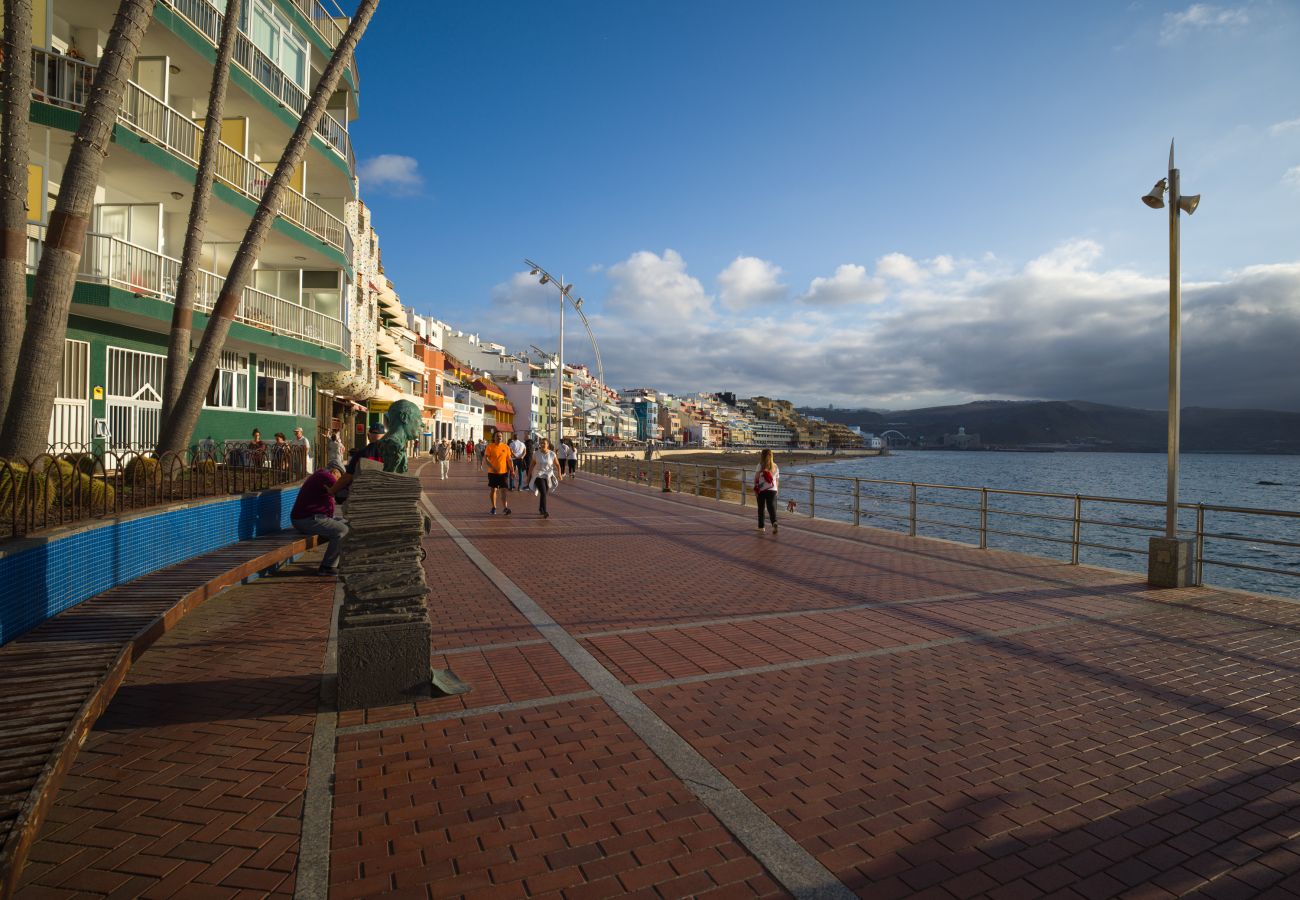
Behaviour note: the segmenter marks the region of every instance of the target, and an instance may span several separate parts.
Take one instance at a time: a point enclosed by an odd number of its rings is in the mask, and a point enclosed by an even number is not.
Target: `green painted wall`
[[[105,387],[109,346],[164,355],[167,351],[167,336],[114,323],[73,315],[69,317],[68,339],[87,341],[90,345],[90,378],[92,390],[91,419],[106,417],[106,399],[93,400],[95,386]],[[193,437],[195,442],[209,437],[216,441],[248,439],[253,428],[260,428],[264,439],[269,441],[275,432],[282,431],[290,437],[294,428],[300,426],[310,435],[315,435],[315,418],[258,411],[251,408],[255,404],[257,354],[249,354],[249,410],[226,410],[204,409],[199,418]]]

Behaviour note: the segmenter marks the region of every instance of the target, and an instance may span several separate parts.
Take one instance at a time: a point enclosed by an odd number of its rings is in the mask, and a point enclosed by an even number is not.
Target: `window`
[[[296,32],[289,20],[263,0],[252,4],[245,5],[242,25],[256,47],[300,88],[306,89],[309,54],[306,40]]]
[[[310,373],[291,365],[272,360],[259,359],[257,382],[257,411],[305,415],[313,415]]]
[[[208,408],[248,410],[248,388],[249,378],[247,357],[226,350],[221,355],[219,366],[213,377],[205,402]]]

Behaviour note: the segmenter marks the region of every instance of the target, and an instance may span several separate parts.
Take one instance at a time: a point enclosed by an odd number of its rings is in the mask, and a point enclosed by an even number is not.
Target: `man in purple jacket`
[[[328,547],[319,569],[319,575],[337,575],[341,543],[350,530],[344,522],[335,518],[335,495],[350,483],[352,476],[345,474],[340,466],[333,464],[309,476],[301,486],[290,516],[294,528],[301,533],[328,538]]]

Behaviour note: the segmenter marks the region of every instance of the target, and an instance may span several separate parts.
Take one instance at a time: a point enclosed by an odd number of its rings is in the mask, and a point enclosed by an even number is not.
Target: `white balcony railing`
[[[237,33],[233,62],[261,84],[284,106],[301,116],[309,101],[309,95],[255,45],[242,30]],[[163,0],[207,38],[215,48],[219,44],[223,14],[207,0]],[[347,162],[350,174],[355,177],[355,157],[347,130],[341,123],[327,112],[322,116],[315,129],[318,136]],[[319,11],[315,14],[304,12],[333,48],[341,38],[343,33],[316,0],[293,0],[300,9],[314,5]],[[319,22],[329,23],[322,27]]]
[[[136,294],[174,303],[181,261],[109,235],[89,232],[86,237],[77,280],[110,285]],[[235,320],[260,329],[345,353],[351,345],[348,331],[340,320],[251,287],[245,287]],[[200,270],[195,303],[196,312],[210,312],[218,297],[225,278],[205,270]],[[30,272],[36,272],[43,247],[45,227],[29,223],[27,233],[27,265]]]
[[[156,144],[197,167],[202,137],[200,126],[133,82],[128,82],[118,120],[145,140]],[[74,109],[83,109],[96,68],[84,62],[33,48],[33,95],[35,99]],[[286,194],[279,210],[280,215],[351,258],[351,245],[344,222],[291,188]],[[216,177],[247,198],[259,203],[270,181],[271,173],[223,143],[219,145]]]

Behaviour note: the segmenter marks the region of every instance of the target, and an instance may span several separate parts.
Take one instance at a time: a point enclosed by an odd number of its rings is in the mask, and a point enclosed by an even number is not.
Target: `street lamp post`
[[[1199,204],[1200,195],[1183,196],[1180,191],[1179,171],[1175,166],[1173,141],[1171,141],[1167,178],[1160,181],[1141,200],[1152,209],[1163,209],[1167,192],[1169,215],[1169,328],[1167,470],[1166,520],[1164,537],[1151,537],[1149,546],[1148,581],[1154,587],[1184,587],[1195,583],[1193,563],[1193,541],[1177,537],[1179,447],[1181,400],[1181,286],[1180,263],[1180,213],[1192,214]]]
[[[557,279],[530,259],[524,259],[525,264],[530,267],[530,274],[539,277],[540,284],[553,283],[560,293],[559,341],[558,346],[556,380],[557,415],[555,444],[557,447],[562,437],[563,409],[563,393],[564,318],[566,302],[571,303],[583,322],[591,342],[595,355],[599,381],[604,384],[603,365],[597,343],[588,320],[582,310],[583,297],[574,298],[571,293],[573,285],[565,283],[562,276]]]

